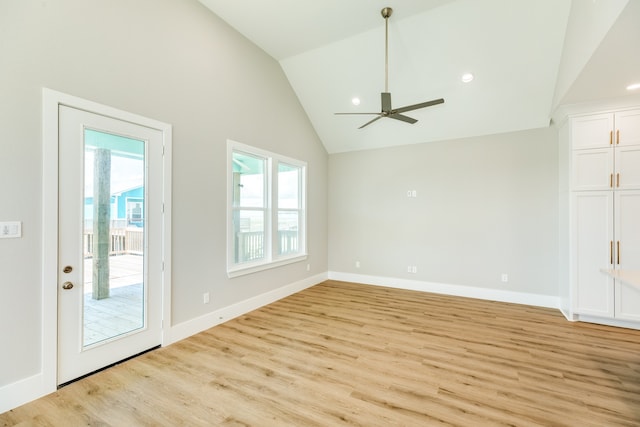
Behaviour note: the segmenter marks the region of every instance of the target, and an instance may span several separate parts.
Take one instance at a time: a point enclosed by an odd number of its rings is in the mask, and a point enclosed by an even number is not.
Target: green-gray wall
[[[456,140],[331,155],[329,162],[329,267],[332,272],[501,290],[557,297],[558,162],[557,129],[549,128]],[[406,272],[409,265],[418,267],[415,274]],[[508,283],[501,282],[502,273],[508,273]],[[407,197],[407,191],[414,191],[418,197]]]
[[[327,156],[278,63],[194,0],[2,0],[0,10],[0,221],[18,220],[24,222],[22,239],[0,239],[0,387],[37,374],[41,370],[42,256],[42,87],[49,88],[168,123],[173,124],[173,205],[172,324],[186,322],[220,308],[327,271]],[[309,260],[232,280],[226,277],[226,142],[228,138],[308,162]],[[202,304],[202,293],[211,293],[211,304]]]

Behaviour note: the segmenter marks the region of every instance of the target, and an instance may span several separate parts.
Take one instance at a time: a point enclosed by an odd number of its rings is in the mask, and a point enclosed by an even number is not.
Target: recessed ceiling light
[[[632,91],[630,90],[635,90],[640,89],[640,83],[635,83],[626,87],[626,89]]]
[[[360,105],[360,101],[361,102],[359,98],[357,97],[353,97],[351,101],[353,105],[357,106]]]
[[[471,73],[464,73],[461,78],[462,82],[466,83],[470,82],[474,79],[474,75]]]

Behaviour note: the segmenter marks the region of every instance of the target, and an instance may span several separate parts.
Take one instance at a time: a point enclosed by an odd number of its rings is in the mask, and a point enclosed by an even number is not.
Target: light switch
[[[18,238],[22,237],[21,222],[19,221],[12,221],[10,222],[0,222],[0,238]]]

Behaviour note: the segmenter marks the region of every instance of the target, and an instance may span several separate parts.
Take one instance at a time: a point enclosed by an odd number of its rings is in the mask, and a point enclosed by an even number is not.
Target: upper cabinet
[[[575,117],[571,120],[572,162],[572,190],[577,191],[640,189],[640,109],[611,113],[606,113]]]
[[[640,110],[631,110],[629,111],[619,112],[614,115],[615,133],[615,142],[616,146],[631,146],[640,145]]]
[[[614,123],[614,114],[609,113],[597,114],[574,118],[571,123],[572,147],[574,150],[579,149],[585,149],[606,148],[612,146]]]

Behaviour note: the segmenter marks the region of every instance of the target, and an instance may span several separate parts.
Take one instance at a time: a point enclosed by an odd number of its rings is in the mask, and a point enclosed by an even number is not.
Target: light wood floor
[[[640,331],[568,322],[555,310],[328,281],[170,346],[146,354],[65,387],[48,396],[1,415],[0,425],[39,426],[342,426],[428,426],[447,425],[470,426],[640,426]]]

